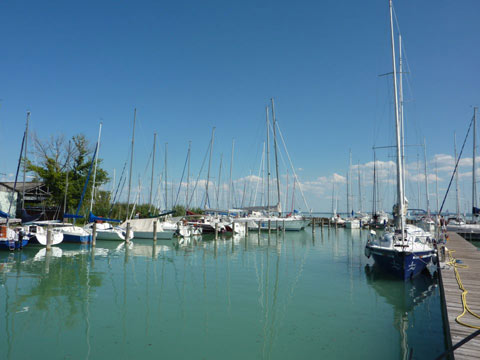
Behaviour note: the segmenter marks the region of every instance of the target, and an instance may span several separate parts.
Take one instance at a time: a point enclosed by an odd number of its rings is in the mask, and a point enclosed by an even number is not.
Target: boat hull
[[[4,239],[0,240],[0,250],[7,250],[11,251],[21,249],[27,245],[29,241],[28,238],[24,238],[24,239],[20,241],[8,240]]]
[[[400,279],[406,280],[414,277],[421,273],[430,262],[433,256],[433,251],[430,250],[426,251],[412,253],[412,252],[400,252],[393,249],[383,249],[375,247],[371,247],[367,245],[366,250],[367,256],[371,255],[377,265],[390,274]]]
[[[70,234],[64,233],[64,235],[63,242],[68,243],[77,243],[86,244],[91,243],[92,239],[92,235],[82,235]]]

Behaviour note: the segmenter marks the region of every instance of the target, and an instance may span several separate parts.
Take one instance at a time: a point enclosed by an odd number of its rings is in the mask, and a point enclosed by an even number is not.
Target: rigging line
[[[439,213],[441,214],[449,191],[454,178],[456,173],[458,170],[459,161],[460,161],[467,139],[472,127],[474,121],[474,117],[473,116],[466,135],[460,152],[457,160],[456,161],[455,167],[453,172],[443,200],[440,209]]]
[[[276,121],[276,124],[279,131],[280,137],[282,141],[285,151],[291,167],[292,169],[292,171],[297,182],[304,202],[308,211],[311,213],[311,210],[308,205],[305,197],[300,183],[298,179],[298,177],[294,168],[288,151],[284,140],[283,135],[279,127],[278,123],[280,122]]]
[[[118,185],[115,190],[116,190],[114,196],[112,200],[112,203],[108,213],[109,215],[107,216],[110,216],[110,214],[117,199],[117,194],[118,196],[120,185],[121,187],[122,180],[124,181],[123,177],[125,174],[126,167],[128,160],[128,156],[125,162],[120,176],[118,181]],[[121,195],[121,190],[120,193]]]
[[[206,159],[210,149],[211,143],[211,141],[210,141],[205,154],[200,170],[198,176],[196,180],[195,185],[190,198],[188,202],[188,206],[187,206],[189,209],[199,181],[199,179],[203,170],[204,164],[205,166]]]
[[[175,206],[177,205],[178,199],[180,192],[182,184],[183,178],[184,178],[185,170],[187,165],[188,157],[188,152],[187,150],[187,155],[186,157],[184,166],[181,178],[180,180],[178,189],[174,205]]]

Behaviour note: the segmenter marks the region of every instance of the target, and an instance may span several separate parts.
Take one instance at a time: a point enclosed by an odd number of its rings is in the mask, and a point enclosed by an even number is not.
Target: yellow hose
[[[460,315],[455,318],[456,322],[464,326],[476,329],[480,329],[480,326],[468,324],[460,320],[467,312],[476,318],[480,319],[480,315],[477,314],[470,309],[467,303],[467,296],[468,292],[463,285],[459,273],[458,268],[467,268],[467,265],[462,265],[452,256],[453,250],[448,250],[449,260],[447,264],[453,266],[455,274],[456,279],[459,287],[462,292],[461,297],[462,301],[463,311]]]

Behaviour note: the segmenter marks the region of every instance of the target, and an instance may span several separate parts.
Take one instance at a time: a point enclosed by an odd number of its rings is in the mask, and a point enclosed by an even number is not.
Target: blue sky
[[[391,78],[377,76],[391,71],[387,0],[366,1],[318,1],[233,2],[217,1],[48,1],[5,1],[0,4],[0,29],[3,35],[0,62],[0,147],[7,156],[0,160],[0,173],[14,173],[27,110],[31,111],[32,128],[42,139],[59,133],[69,137],[80,132],[85,133],[94,143],[100,120],[104,123],[101,153],[106,170],[121,169],[128,154],[134,106],[138,121],[134,178],[143,175],[153,138],[152,132],[157,130],[159,147],[157,167],[160,171],[164,143],[169,142],[169,177],[180,180],[188,144],[192,140],[192,174],[197,174],[210,137],[212,126],[217,127],[212,172],[217,175],[221,153],[228,167],[232,137],[236,142],[234,178],[240,179],[258,171],[264,138],[265,107],[271,97],[275,97],[277,117],[300,180],[305,185],[309,206],[315,210],[331,210],[331,179],[334,173],[345,176],[348,164],[348,151],[352,150],[354,164],[372,161],[372,146],[393,144]],[[475,106],[480,104],[478,28],[479,3],[475,0],[457,1],[394,1],[408,61],[408,80],[405,84],[407,143],[416,144],[426,137],[429,160],[453,153],[453,132],[458,131],[458,143],[462,141]],[[470,192],[467,163],[461,185],[465,193]],[[416,162],[418,149],[408,151],[407,163]],[[406,186],[409,199],[416,196],[416,184]],[[440,173],[440,189],[445,188],[449,173]],[[381,161],[391,161],[390,152],[378,153]],[[389,209],[391,201],[386,193],[385,207]],[[369,199],[370,188],[366,188],[363,195]],[[452,210],[455,204],[451,200],[447,207]]]

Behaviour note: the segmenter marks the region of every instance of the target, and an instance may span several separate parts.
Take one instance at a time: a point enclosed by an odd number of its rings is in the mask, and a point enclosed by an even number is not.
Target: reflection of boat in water
[[[413,350],[412,344],[414,339],[409,339],[407,332],[410,323],[415,324],[419,323],[423,325],[422,319],[415,319],[414,313],[414,309],[421,304],[434,294],[437,286],[436,279],[431,277],[428,272],[424,272],[409,280],[405,281],[397,280],[391,275],[381,271],[377,265],[365,265],[365,271],[367,284],[371,286],[379,296],[385,299],[385,301],[393,307],[394,315],[394,325],[399,331],[401,342],[401,359],[409,359]],[[425,337],[433,335],[431,334],[425,334]],[[422,342],[428,342],[426,338]],[[420,317],[425,314],[419,314]]]

